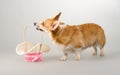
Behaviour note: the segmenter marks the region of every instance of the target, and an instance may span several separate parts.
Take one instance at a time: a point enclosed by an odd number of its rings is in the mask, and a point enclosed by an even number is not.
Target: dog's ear
[[[56,21],[52,26],[52,31],[56,30],[59,25],[59,21]]]
[[[54,17],[54,20],[59,20],[59,18],[61,14],[61,12],[59,12],[59,14]]]

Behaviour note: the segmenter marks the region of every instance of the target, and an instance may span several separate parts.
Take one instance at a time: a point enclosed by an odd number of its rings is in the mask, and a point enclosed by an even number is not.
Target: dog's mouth
[[[39,28],[36,28],[36,30],[40,30],[40,31],[44,32],[44,30]]]

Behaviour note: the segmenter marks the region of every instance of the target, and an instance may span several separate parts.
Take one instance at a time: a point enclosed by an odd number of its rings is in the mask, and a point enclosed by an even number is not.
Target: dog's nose
[[[38,23],[34,22],[34,26],[36,26],[36,24]]]

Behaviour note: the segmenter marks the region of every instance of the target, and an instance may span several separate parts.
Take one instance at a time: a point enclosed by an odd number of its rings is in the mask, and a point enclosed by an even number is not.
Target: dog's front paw
[[[97,56],[97,53],[95,52],[94,51],[92,55],[94,56]]]
[[[80,60],[80,55],[76,55],[75,60],[78,61]]]
[[[102,54],[101,52],[100,56],[104,56],[103,52]]]
[[[78,61],[80,60],[80,57],[76,56],[78,57],[75,57],[75,60]]]
[[[62,61],[63,61],[67,60],[67,56],[63,56],[59,59]]]

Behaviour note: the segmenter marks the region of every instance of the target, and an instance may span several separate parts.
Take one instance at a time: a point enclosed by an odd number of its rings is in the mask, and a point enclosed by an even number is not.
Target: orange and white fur
[[[34,25],[35,25],[37,30],[48,32],[54,43],[60,46],[58,47],[62,47],[61,48],[64,54],[61,58],[62,61],[63,59],[63,61],[67,59],[68,55],[68,53],[70,53],[71,52],[76,54],[75,58],[76,60],[80,60],[80,52],[89,47],[93,47],[94,49],[93,56],[96,56],[97,54],[97,47],[101,48],[100,49],[100,56],[104,56],[104,50],[103,50],[106,40],[105,36],[104,31],[100,26],[94,23],[87,23],[79,25],[68,25],[64,23],[59,21],[59,18],[61,14],[61,11],[59,14],[52,18],[47,19],[42,22],[35,22]]]

